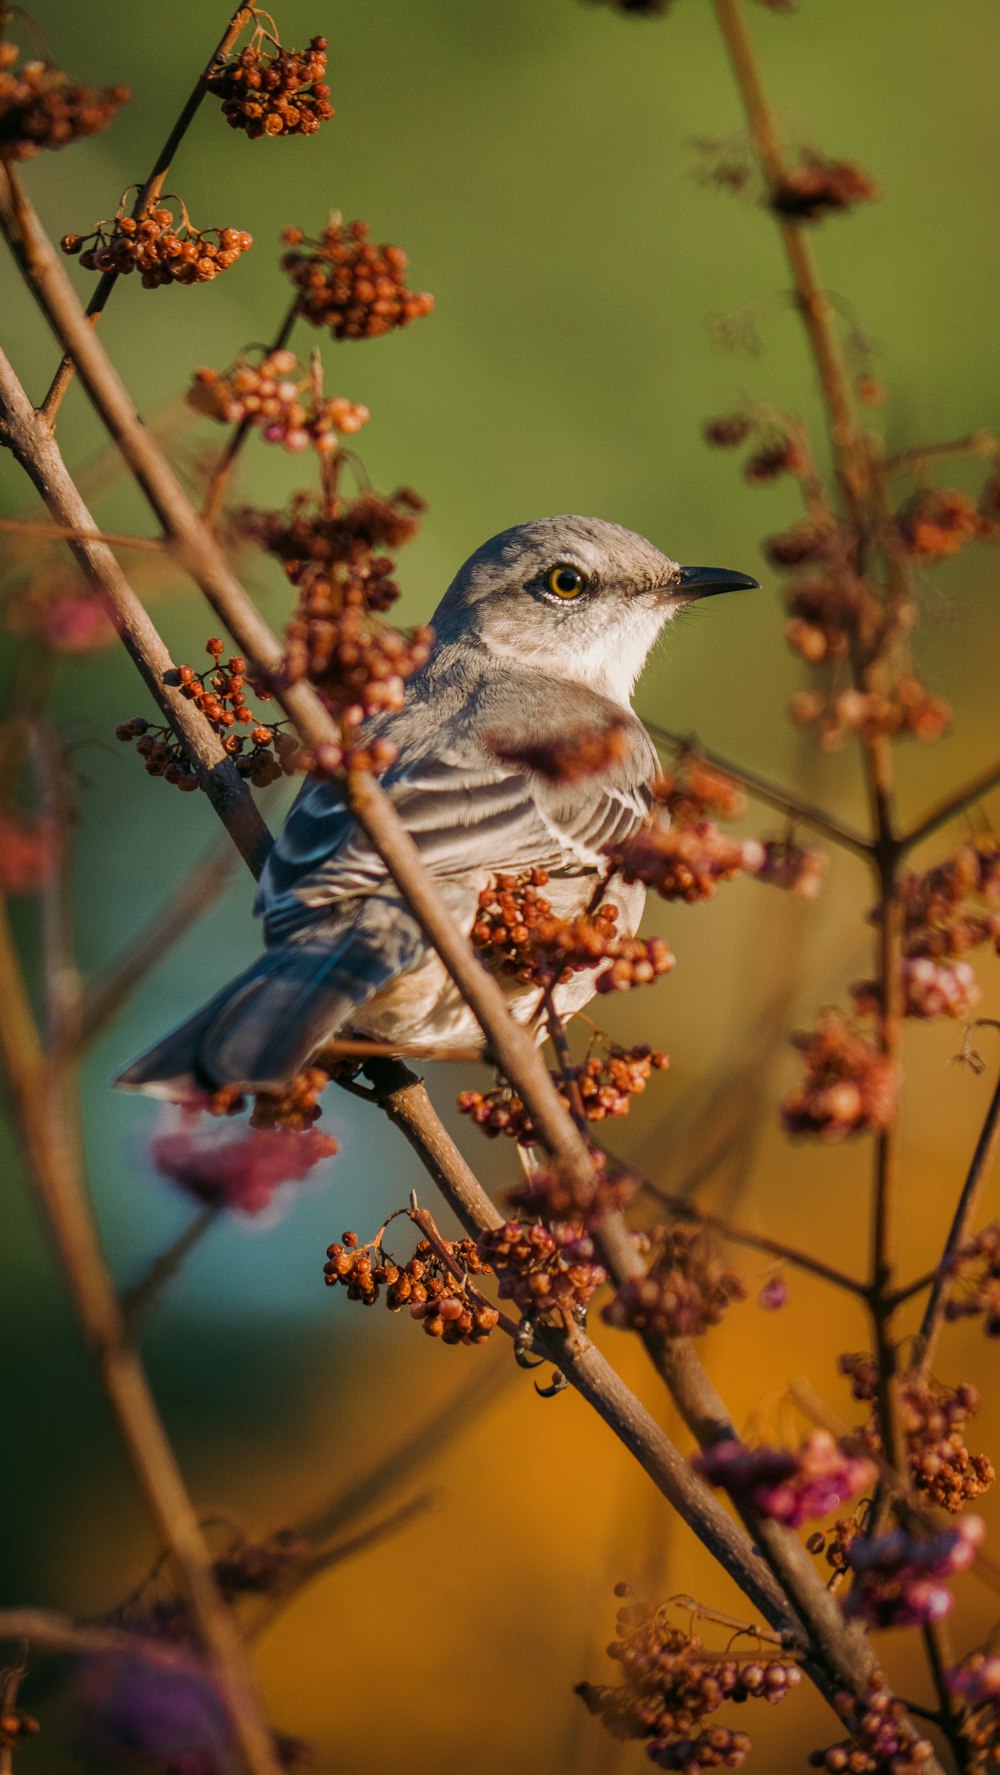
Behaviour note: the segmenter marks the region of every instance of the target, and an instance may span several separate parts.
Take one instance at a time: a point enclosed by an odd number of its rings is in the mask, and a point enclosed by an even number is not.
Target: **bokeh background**
[[[708,0],[681,0],[659,21],[565,0],[383,0],[379,7],[282,0],[277,23],[288,45],[327,34],[336,118],[311,140],[248,143],[207,103],[169,178],[199,224],[250,228],[255,249],[213,286],[146,293],[132,279],[118,288],[101,332],[146,414],[185,452],[219,445],[208,421],[185,420],[179,398],[195,365],[224,366],[243,344],[269,337],[287,302],[276,241],[287,223],[318,231],[332,206],[411,252],[413,286],[436,294],[434,316],[384,340],[325,347],[329,387],[371,407],[361,451],[376,487],[412,483],[430,502],[422,534],[403,556],[404,620],[424,619],[470,549],[505,525],[549,512],[586,511],[632,525],[679,558],[744,568],[766,580],[760,595],[709,602],[666,639],[639,688],[638,711],[863,820],[855,756],[818,756],[783,713],[801,672],[782,644],[780,605],[758,543],[797,515],[795,486],[750,490],[732,458],[703,445],[703,419],[748,396],[801,412],[821,440],[819,407],[776,232],[760,209],[699,184],[696,139],[724,140],[743,122]],[[574,1395],[541,1401],[498,1339],[481,1350],[443,1350],[404,1320],[352,1306],[322,1288],[324,1246],[349,1226],[367,1238],[424,1174],[377,1114],[334,1092],[325,1119],[343,1144],[324,1184],[298,1189],[277,1222],[216,1225],[169,1287],[144,1339],[150,1373],[199,1505],[259,1533],[325,1509],[357,1527],[430,1488],[434,1500],[401,1534],[321,1578],[260,1642],[259,1668],[273,1722],[314,1742],[321,1767],[496,1775],[639,1769],[642,1749],[613,1744],[570,1693],[575,1680],[604,1678],[617,1579],[653,1596],[685,1591],[745,1618],[744,1607],[620,1448]],[[993,0],[964,0],[960,22],[933,0],[805,0],[796,16],[749,7],[769,88],[794,132],[871,170],[882,199],[819,231],[825,273],[876,350],[889,450],[990,423],[1000,240],[995,213],[997,16]],[[713,1206],[860,1269],[867,1260],[868,1150],[791,1147],[776,1134],[776,1102],[797,1071],[785,1038],[866,969],[866,880],[859,864],[834,858],[823,899],[809,908],[742,881],[703,907],[650,908],[680,965],[654,992],[607,1007],[608,1028],[668,1048],[672,1061],[612,1140],[668,1188],[698,1186]],[[8,1143],[4,1160],[3,1597],[99,1614],[125,1595],[157,1553]],[[209,805],[149,779],[112,728],[148,706],[130,663],[115,651],[60,663],[53,706],[80,784],[75,856],[80,962],[88,973],[108,963],[216,839]],[[31,192],[51,232],[87,231],[144,172],[224,20],[201,0],[151,10],[40,0],[35,12],[57,60],[85,79],[129,82],[136,96],[109,134],[25,169]],[[111,1093],[112,1071],[256,953],[249,879],[238,872],[87,1058],[85,1140],[103,1236],[124,1285],[184,1223],[191,1209],[153,1175],[145,1151],[156,1107]],[[996,556],[980,549],[926,575],[916,660],[957,710],[949,739],[900,754],[901,806],[913,815],[988,761],[997,748]],[[834,1353],[864,1346],[865,1328],[851,1306],[798,1274],[782,1314],[763,1313],[754,1298],[770,1270],[744,1252],[750,1297],[707,1342],[709,1365],[740,1421],[770,1436],[797,1432],[784,1386],[804,1376],[844,1412]],[[915,1271],[934,1261],[990,1086],[953,1066],[954,1026],[909,1032],[902,1258]],[[77,387],[58,421],[61,443],[106,527],[150,527]],[[805,1696],[751,1721],[758,1769],[795,1770],[835,1733],[821,1704]],[[43,324],[9,263],[3,270],[4,345],[39,400],[57,359]],[[210,625],[192,591],[132,560],[175,657],[197,659]],[[23,1691],[47,1729],[17,1760],[36,1775],[82,1767],[70,1712],[39,1674]],[[516,1161],[453,1115],[456,1089],[487,1076],[435,1067],[432,1096],[492,1188],[513,1181]],[[937,1364],[944,1379],[976,1378],[988,1395],[972,1446],[997,1449],[988,1349],[974,1329],[948,1333]],[[243,458],[241,493],[274,506],[303,478],[303,462],[257,444]],[[600,1329],[595,1333],[664,1423],[675,1430],[666,1400],[629,1339]],[[959,1586],[958,1646],[980,1639],[997,1609],[994,1594],[971,1577]],[[711,323],[751,313],[759,350],[720,350]],[[253,562],[250,580],[277,625],[289,606],[279,573]],[[0,510],[25,514],[26,483],[0,459]],[[995,957],[982,964],[983,1014],[998,1013]],[[18,928],[30,957],[38,940],[33,906],[18,907]],[[11,549],[10,586],[23,584],[25,558]],[[781,830],[760,808],[746,830]],[[974,485],[963,464],[946,481]]]

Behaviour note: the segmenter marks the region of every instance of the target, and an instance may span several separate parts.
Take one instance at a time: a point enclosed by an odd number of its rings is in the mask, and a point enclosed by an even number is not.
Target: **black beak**
[[[674,584],[677,593],[695,598],[699,598],[742,589],[760,589],[760,582],[751,576],[734,571],[707,567],[684,566],[679,569],[678,577]]]

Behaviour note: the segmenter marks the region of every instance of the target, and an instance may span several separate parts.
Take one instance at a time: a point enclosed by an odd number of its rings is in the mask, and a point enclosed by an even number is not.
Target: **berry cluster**
[[[957,489],[929,489],[918,494],[900,513],[897,520],[899,535],[908,554],[917,562],[927,564],[957,554],[965,545],[983,532],[983,520],[974,500]]]
[[[596,1289],[606,1281],[606,1272],[594,1259],[593,1241],[573,1224],[557,1223],[550,1227],[511,1221],[481,1234],[477,1244],[481,1259],[499,1276],[499,1298],[513,1301],[524,1313],[537,1317],[569,1319],[585,1310]]]
[[[23,1739],[37,1734],[41,1730],[39,1721],[15,1705],[9,1703],[0,1706],[0,1752],[9,1753],[16,1749]]]
[[[349,1299],[375,1305],[385,1288],[387,1308],[396,1312],[407,1306],[412,1317],[422,1322],[424,1332],[449,1344],[475,1344],[485,1341],[499,1321],[499,1313],[468,1284],[469,1275],[492,1273],[471,1239],[447,1242],[445,1247],[452,1262],[464,1272],[460,1281],[442,1255],[425,1239],[420,1239],[413,1256],[405,1265],[396,1264],[382,1249],[383,1228],[373,1244],[360,1247],[355,1233],[345,1232],[341,1241],[329,1245],[324,1273],[327,1286],[344,1286]]]
[[[986,1335],[992,1338],[1000,1337],[1000,1223],[993,1222],[960,1246],[952,1261],[950,1271],[953,1288],[945,1303],[945,1317],[952,1322],[967,1317],[983,1317]]]
[[[694,1459],[693,1465],[711,1484],[724,1487],[736,1504],[791,1527],[798,1527],[807,1520],[822,1518],[851,1498],[859,1495],[874,1483],[877,1471],[872,1461],[848,1453],[826,1432],[816,1431],[797,1450],[767,1447],[749,1448],[737,1441],[720,1441]]]
[[[870,612],[871,599],[862,581],[845,568],[839,571],[813,572],[793,580],[786,594],[787,619],[785,626],[785,636],[789,646],[812,666],[846,658],[851,642]]]
[[[550,1074],[565,1108],[571,1108],[570,1088],[577,1093],[588,1121],[595,1122],[628,1114],[632,1097],[643,1092],[653,1071],[665,1070],[669,1065],[668,1057],[640,1043],[627,1050],[612,1046],[605,1056],[593,1056],[569,1069],[568,1079],[555,1069]],[[487,1093],[469,1089],[460,1093],[456,1102],[461,1113],[468,1115],[491,1138],[504,1134],[526,1147],[539,1142],[529,1112],[520,1097],[503,1082]]]
[[[747,1734],[704,1724],[726,1701],[739,1703],[758,1698],[777,1705],[802,1678],[797,1664],[760,1654],[745,1658],[707,1653],[701,1638],[668,1625],[664,1609],[629,1601],[618,1611],[615,1640],[607,1647],[608,1654],[621,1668],[622,1681],[615,1685],[577,1684],[576,1692],[614,1737],[647,1739],[647,1755],[660,1767],[695,1775],[709,1767],[740,1768],[751,1745]]]
[[[745,795],[732,778],[700,758],[696,753],[688,752],[673,768],[662,773],[652,785],[653,796],[664,808],[673,823],[688,827],[710,816],[725,819],[737,819],[744,813],[746,806]]]
[[[965,1442],[964,1430],[981,1405],[977,1391],[967,1383],[952,1389],[912,1372],[902,1377],[898,1397],[901,1425],[906,1441],[909,1472],[914,1485],[930,1502],[954,1514],[960,1512],[968,1501],[983,1494],[992,1485],[997,1475],[987,1455],[972,1455]],[[849,1378],[854,1399],[875,1405],[879,1392],[878,1368],[873,1357],[865,1353],[847,1353],[838,1358],[839,1371]],[[874,1455],[882,1453],[876,1409],[860,1433]]]
[[[845,1612],[874,1628],[922,1626],[942,1618],[950,1612],[954,1600],[946,1581],[972,1564],[986,1532],[982,1518],[971,1514],[963,1516],[955,1526],[930,1536],[916,1535],[901,1527],[871,1539],[856,1537],[847,1553],[848,1567],[856,1577],[845,1604]]]
[[[945,1016],[965,1020],[979,1001],[980,993],[972,967],[966,962],[940,962],[925,956],[904,957],[901,963],[905,1015],[924,1020]],[[854,982],[850,989],[857,1016],[877,1016],[881,1007],[881,991],[878,981],[868,979]]]
[[[235,56],[226,56],[213,63],[204,79],[208,91],[221,101],[223,114],[232,128],[243,130],[250,139],[313,134],[336,113],[330,102],[330,90],[325,81],[328,42],[324,36],[313,36],[306,51],[286,50],[265,32],[258,30],[252,43]],[[266,40],[273,46],[268,51],[262,46]]]
[[[535,869],[520,875],[499,874],[480,894],[475,922],[470,935],[473,946],[499,972],[525,983],[552,985],[574,972],[594,968],[606,961],[611,964],[598,975],[595,984],[598,992],[620,991],[651,982],[674,968],[675,956],[662,938],[626,938],[617,931],[618,908],[607,903],[568,919],[557,917],[541,891],[549,882],[547,871]]]
[[[744,477],[751,486],[766,486],[785,473],[801,477],[809,471],[810,461],[804,435],[794,421],[788,420],[770,408],[745,408],[710,419],[705,426],[706,441],[716,447],[737,448],[754,438],[756,447],[743,466]]]
[[[19,162],[32,158],[41,148],[59,148],[104,130],[113,122],[121,106],[131,98],[131,90],[123,85],[98,89],[72,81],[66,73],[39,59],[20,63],[20,52],[13,43],[0,43],[0,160]]]
[[[161,205],[139,220],[120,211],[114,218],[101,222],[89,235],[66,234],[60,242],[64,254],[79,256],[83,269],[124,276],[138,270],[143,287],[152,288],[178,283],[186,285],[210,281],[233,265],[253,244],[253,236],[233,227],[194,230],[182,203],[180,221],[169,207]]]
[[[641,1247],[654,1254],[645,1275],[625,1281],[601,1313],[606,1322],[617,1328],[633,1330],[656,1338],[696,1336],[720,1322],[731,1303],[746,1298],[747,1290],[738,1274],[726,1269],[714,1245],[702,1230],[677,1227],[658,1227],[641,1237]]]
[[[298,311],[315,326],[330,328],[334,338],[366,338],[385,334],[430,312],[435,304],[432,295],[411,293],[406,284],[407,255],[401,248],[389,245],[378,246],[370,242],[368,225],[360,221],[344,224],[340,215],[332,215],[319,241],[310,239],[299,228],[287,228],[282,237],[288,249],[281,260],[298,292]]]
[[[801,845],[790,839],[763,841],[764,860],[755,874],[758,880],[791,892],[804,901],[812,901],[820,891],[828,865],[828,855],[814,847]]]
[[[282,671],[283,682],[290,685],[308,677],[348,733],[369,718],[401,708],[407,679],[427,662],[433,640],[433,630],[419,625],[408,634],[380,622],[359,604],[343,605],[341,589],[319,568],[300,581],[298,605],[285,631],[286,651]],[[321,774],[336,766],[326,747],[316,752],[316,764]]]
[[[937,959],[959,956],[991,939],[1000,949],[1000,845],[990,837],[973,844],[962,845],[954,855],[923,875],[910,871],[901,877],[898,890],[903,906],[904,923],[903,946],[906,957],[924,956]],[[969,904],[970,900],[985,903],[986,912]]]
[[[949,1691],[964,1711],[960,1729],[966,1744],[970,1775],[989,1775],[1000,1759],[1000,1660],[994,1652],[975,1651],[947,1673]]]
[[[631,746],[626,717],[613,715],[600,727],[591,726],[570,731],[558,737],[534,741],[526,737],[517,741],[502,733],[484,733],[483,743],[500,761],[539,775],[551,782],[574,782],[607,770],[630,756]]]
[[[207,368],[197,370],[186,400],[197,412],[226,424],[250,424],[257,427],[265,441],[278,444],[295,454],[311,446],[323,455],[330,456],[340,448],[340,436],[353,435],[369,420],[368,409],[340,397],[325,399],[314,372],[303,369],[293,351],[280,349],[269,352],[258,365],[240,357],[230,369],[220,372]]]
[[[668,901],[681,900],[691,904],[714,897],[719,884],[732,879],[741,872],[756,873],[764,863],[764,848],[758,841],[729,839],[712,821],[700,820],[688,826],[668,826],[660,822],[641,829],[632,837],[606,848],[605,855],[628,884],[640,880]]]
[[[595,1150],[592,1154],[594,1177],[592,1182],[585,1183],[553,1166],[538,1168],[519,1185],[506,1193],[506,1203],[527,1218],[536,1218],[546,1223],[570,1221],[580,1227],[595,1217],[624,1210],[634,1199],[640,1187],[638,1179],[625,1172],[609,1173],[606,1155]]]
[[[319,1097],[329,1084],[332,1073],[330,1068],[313,1064],[297,1074],[281,1093],[261,1092],[254,1094],[250,1126],[254,1128],[300,1131],[311,1127],[321,1114]],[[202,1106],[208,1114],[220,1117],[236,1115],[246,1108],[247,1100],[237,1087],[223,1087],[207,1098]]]
[[[358,605],[372,612],[386,612],[401,594],[394,578],[395,564],[383,551],[398,548],[416,536],[425,502],[412,489],[402,488],[389,497],[368,491],[352,499],[338,498],[331,503],[317,495],[300,491],[284,512],[246,508],[237,518],[238,529],[280,560],[290,581],[297,586],[315,566],[324,569],[343,606]]]
[[[856,1132],[886,1130],[894,1118],[900,1071],[894,1061],[877,1051],[866,1039],[854,1031],[838,1012],[831,1010],[824,1014],[816,1031],[792,1037],[792,1043],[803,1055],[806,1067],[805,1082],[785,1095],[781,1108],[782,1122],[791,1134],[813,1133],[828,1141],[838,1141]]]
[[[876,1671],[870,1679],[869,1693],[862,1700],[845,1691],[834,1698],[838,1714],[850,1734],[849,1740],[812,1753],[809,1760],[813,1767],[827,1771],[829,1775],[920,1775],[934,1754],[934,1746],[928,1739],[916,1737],[908,1720],[906,1707],[891,1694],[881,1673]]]
[[[770,195],[770,207],[782,218],[798,222],[816,222],[829,214],[848,210],[860,202],[874,200],[878,195],[876,186],[870,176],[853,162],[828,159],[816,150],[803,151],[799,165],[789,169]]]
[[[258,787],[265,787],[296,768],[299,744],[281,723],[265,724],[254,714],[247,701],[247,661],[235,655],[223,666],[224,643],[213,637],[205,645],[214,665],[201,674],[185,663],[177,668],[175,676],[183,694],[190,700],[222,741],[225,752],[234,760],[238,772]],[[123,742],[135,742],[137,753],[144,759],[146,770],[189,792],[199,788],[199,777],[172,727],[155,725],[137,716],[116,726],[116,737]],[[255,696],[270,701],[270,693],[255,686]],[[238,722],[252,731],[246,736],[233,731]]]
[[[832,517],[824,517],[802,519],[785,531],[766,539],[763,545],[763,552],[772,565],[781,568],[797,567],[808,563],[847,564],[853,560],[856,550],[854,539],[846,526],[840,524]]]
[[[827,1564],[834,1573],[841,1574],[848,1570],[848,1552],[854,1540],[863,1529],[866,1508],[863,1504],[849,1517],[836,1519],[831,1529],[813,1532],[806,1541],[807,1550],[814,1554],[824,1553]]]
[[[826,750],[837,749],[848,736],[870,741],[882,737],[912,737],[927,744],[940,739],[950,726],[951,710],[944,700],[931,694],[917,678],[908,675],[900,678],[889,693],[846,689],[827,696],[807,691],[797,693],[790,699],[789,714],[798,725],[809,726],[819,723],[819,744]]]
[[[293,1131],[285,1127],[246,1130],[200,1129],[187,1116],[178,1128],[173,1118],[152,1136],[148,1152],[157,1171],[198,1202],[253,1217],[270,1207],[276,1191],[284,1185],[303,1181],[316,1167],[339,1150],[336,1140],[315,1130]]]

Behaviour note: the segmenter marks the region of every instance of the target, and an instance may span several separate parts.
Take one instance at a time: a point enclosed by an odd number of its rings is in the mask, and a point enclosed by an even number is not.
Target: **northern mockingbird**
[[[566,515],[514,526],[488,541],[463,565],[434,614],[435,643],[427,663],[409,680],[401,709],[377,718],[366,732],[391,739],[398,754],[383,783],[460,928],[471,930],[480,892],[498,872],[548,871],[546,896],[559,917],[582,912],[605,865],[602,849],[632,835],[649,814],[657,759],[651,740],[630,707],[635,683],[664,624],[694,599],[759,583],[741,572],[679,566],[642,537],[616,524]],[[167,1097],[237,1085],[249,1091],[283,1089],[324,1042],[341,1033],[387,1042],[483,1044],[482,1033],[333,781],[312,778],[301,789],[261,877],[255,910],[263,918],[267,949],[258,961],[119,1076],[118,1085]],[[518,749],[602,734],[623,721],[627,745],[611,764],[577,780],[553,782],[518,759]],[[623,936],[635,934],[646,890],[614,879],[607,890]],[[555,991],[556,1008],[565,1017],[590,1000],[598,967],[574,973]],[[538,1012],[538,987],[504,977],[512,1013],[526,1022]]]

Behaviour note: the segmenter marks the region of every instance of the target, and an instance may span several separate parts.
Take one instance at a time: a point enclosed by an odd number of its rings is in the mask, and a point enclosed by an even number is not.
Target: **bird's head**
[[[705,596],[729,590],[758,587],[759,582],[744,573],[680,566],[641,536],[617,524],[581,516],[560,516],[529,522],[504,531],[481,546],[461,568],[432,618],[440,647],[470,643],[506,661],[564,680],[581,682],[626,705],[648,655],[663,626],[680,609]]]

